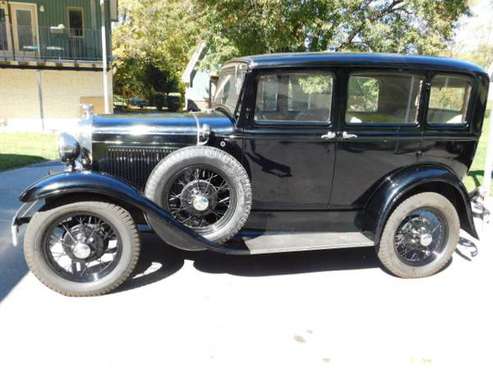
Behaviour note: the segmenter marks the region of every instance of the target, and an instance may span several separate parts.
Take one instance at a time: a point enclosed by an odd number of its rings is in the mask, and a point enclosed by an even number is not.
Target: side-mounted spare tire
[[[220,243],[228,241],[243,227],[247,220],[250,212],[252,200],[251,184],[247,173],[243,166],[231,155],[214,147],[202,146],[194,146],[180,149],[172,153],[162,160],[153,170],[146,184],[145,195],[163,208],[171,213],[175,219],[209,240]],[[158,229],[159,222],[149,215],[148,221],[153,228]]]

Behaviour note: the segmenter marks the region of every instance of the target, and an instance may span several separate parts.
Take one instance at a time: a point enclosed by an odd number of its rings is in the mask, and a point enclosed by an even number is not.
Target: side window
[[[467,108],[469,104],[471,89],[471,82],[469,78],[465,77],[445,75],[437,75],[432,78],[427,121],[430,124],[466,124]]]
[[[350,76],[348,86],[348,93],[346,115],[346,122],[350,124],[417,124],[418,110],[420,99],[422,85],[424,78],[418,75],[398,73],[374,72],[369,73],[355,73]]]
[[[257,86],[257,92],[255,114],[254,118],[256,122],[286,121],[310,123],[330,123],[333,86],[333,76],[330,72],[316,71],[297,72],[287,72],[271,73],[259,76]]]

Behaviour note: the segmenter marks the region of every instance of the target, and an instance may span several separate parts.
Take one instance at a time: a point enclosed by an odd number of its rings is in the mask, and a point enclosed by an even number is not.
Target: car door
[[[368,197],[383,179],[394,171],[416,163],[420,154],[422,135],[421,123],[423,91],[425,73],[399,70],[356,70],[345,71],[339,92],[341,111],[338,119],[338,139],[334,183],[331,200],[332,207],[355,209],[363,207]]]
[[[334,171],[335,149],[335,134],[333,128],[333,95],[335,80],[334,74],[330,70],[318,69],[309,69],[285,70],[260,71],[252,77],[251,83],[254,92],[251,101],[251,113],[243,130],[245,158],[251,173],[254,201],[253,208],[259,210],[285,210],[326,209],[329,202]]]

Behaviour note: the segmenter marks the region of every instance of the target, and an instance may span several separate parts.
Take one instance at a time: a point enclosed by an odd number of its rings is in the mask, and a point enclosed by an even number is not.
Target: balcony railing
[[[9,25],[4,22],[0,22],[0,60],[29,61],[102,61],[101,33],[99,29],[69,29],[65,27],[40,27],[35,30],[30,26],[19,26],[8,29]]]

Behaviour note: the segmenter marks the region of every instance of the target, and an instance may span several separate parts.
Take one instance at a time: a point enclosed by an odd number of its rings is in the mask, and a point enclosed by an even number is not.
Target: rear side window
[[[352,74],[349,79],[348,90],[348,95],[346,115],[346,122],[350,124],[416,124],[422,84],[424,79],[422,76],[410,74],[378,72],[360,73]]]
[[[437,75],[432,78],[427,121],[430,124],[465,124],[471,91],[471,82],[469,78],[460,76],[441,75]]]
[[[333,76],[330,72],[316,71],[303,71],[301,72],[282,72],[271,74],[260,75],[258,79],[255,115],[255,121],[261,123],[263,122],[282,121],[306,123],[326,123],[330,122],[333,87]]]

